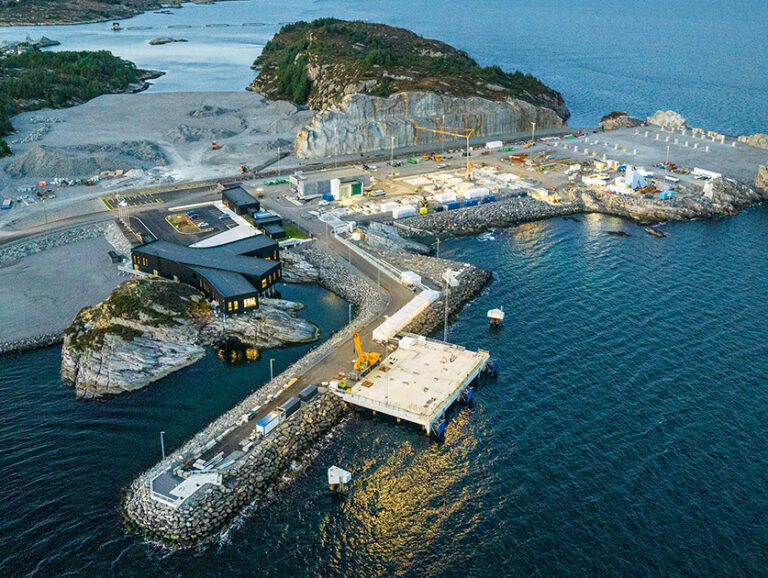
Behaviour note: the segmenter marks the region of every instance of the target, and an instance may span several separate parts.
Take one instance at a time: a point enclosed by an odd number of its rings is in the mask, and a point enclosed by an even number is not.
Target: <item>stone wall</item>
[[[407,92],[384,98],[360,94],[349,95],[339,106],[318,113],[306,128],[299,132],[295,141],[295,150],[298,157],[310,159],[375,151],[389,150],[394,136],[394,146],[400,147],[441,142],[438,134],[414,129],[414,125],[438,129],[444,115],[446,127],[475,128],[474,137],[486,137],[531,131],[531,121],[536,122],[537,129],[562,128],[566,126],[563,120],[551,109],[532,105],[524,101],[511,99],[503,102],[491,101],[480,97],[464,98],[445,96],[433,93]],[[452,143],[465,144],[454,137],[446,137]]]

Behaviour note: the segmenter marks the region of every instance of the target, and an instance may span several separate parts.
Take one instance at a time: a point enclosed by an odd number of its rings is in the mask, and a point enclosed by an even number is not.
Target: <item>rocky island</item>
[[[83,309],[63,335],[61,376],[74,387],[79,398],[90,398],[136,390],[199,360],[205,353],[207,346],[215,345],[229,352],[234,348],[242,347],[248,356],[256,355],[258,349],[314,341],[319,335],[318,327],[296,316],[303,306],[299,303],[262,298],[258,309],[237,317],[220,317],[213,314],[203,294],[187,285],[154,278],[140,278],[122,283],[103,303]]]
[[[267,44],[253,66],[261,72],[247,89],[259,92],[271,99],[292,101],[320,111],[316,118],[296,137],[295,146],[298,157],[310,158],[387,149],[393,137],[398,146],[440,141],[439,135],[415,129],[414,124],[427,127],[456,126],[474,129],[474,136],[490,136],[530,130],[532,121],[541,129],[563,127],[570,114],[560,94],[529,74],[504,72],[499,66],[482,67],[466,53],[437,40],[425,39],[407,30],[384,25],[327,18],[287,25]]]

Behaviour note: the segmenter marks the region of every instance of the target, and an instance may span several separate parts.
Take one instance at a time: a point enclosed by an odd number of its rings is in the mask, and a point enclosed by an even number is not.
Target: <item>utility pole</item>
[[[444,141],[445,135],[441,134],[441,157],[445,155],[445,145]],[[442,125],[441,130],[445,132],[445,116],[443,113],[442,118]]]
[[[280,147],[278,144],[277,149],[277,159],[278,170],[277,172],[279,177],[281,175],[280,160],[281,160],[280,151]]]
[[[440,255],[440,239],[441,238],[437,237],[437,245],[436,258],[439,259]]]
[[[161,445],[162,459],[165,460],[166,455],[165,457],[164,438],[164,431],[161,431],[160,434]]]
[[[666,160],[665,165],[665,167],[666,169],[669,162],[669,157],[670,147],[668,144],[666,148],[667,149]]]
[[[271,382],[274,378],[273,367],[274,358],[270,358],[270,380]]]
[[[448,285],[448,279],[446,275],[445,282],[445,298],[444,321],[444,343],[447,343],[447,329],[448,307],[448,296],[449,292]]]
[[[534,142],[535,142],[535,130],[536,122],[531,122],[532,128],[532,134],[531,141]]]
[[[337,129],[334,126],[334,144],[336,144],[338,149]],[[334,169],[336,169],[337,168],[338,154],[334,157]],[[337,149],[337,153],[339,152]]]
[[[352,314],[351,309],[351,303],[348,303],[349,313],[349,323],[351,323]]]
[[[380,280],[381,272],[380,268],[377,267],[377,283],[379,290],[381,287]]]

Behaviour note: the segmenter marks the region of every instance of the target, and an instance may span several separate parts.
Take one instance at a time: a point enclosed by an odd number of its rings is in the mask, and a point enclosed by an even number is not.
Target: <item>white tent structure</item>
[[[397,332],[401,330],[432,303],[439,298],[441,292],[427,289],[417,295],[410,301],[371,332],[374,341],[383,342],[394,336]]]

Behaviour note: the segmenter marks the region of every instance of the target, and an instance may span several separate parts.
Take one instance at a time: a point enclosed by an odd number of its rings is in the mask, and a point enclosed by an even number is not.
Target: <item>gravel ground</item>
[[[125,241],[113,223],[102,226],[75,229],[10,245],[0,250],[0,300],[4,305],[0,309],[0,353],[56,342],[63,331],[82,308],[102,301],[124,278],[111,261],[107,252],[113,248],[107,238],[113,242],[118,251],[125,253]]]

